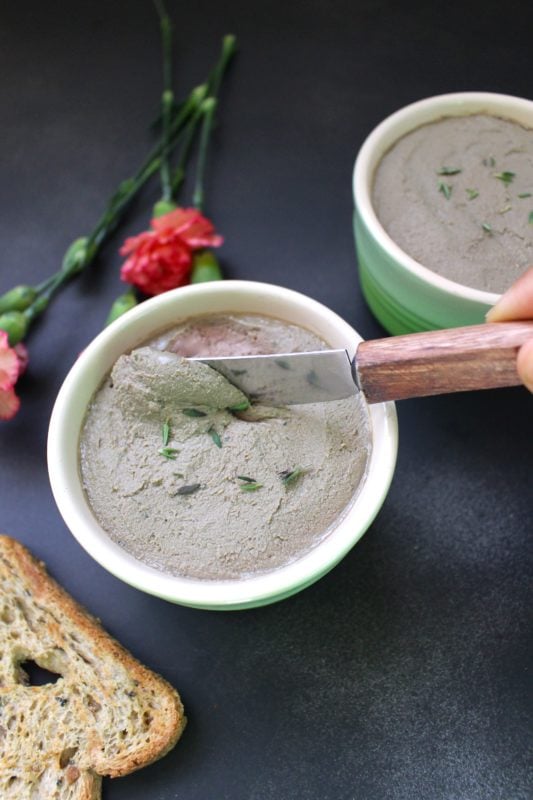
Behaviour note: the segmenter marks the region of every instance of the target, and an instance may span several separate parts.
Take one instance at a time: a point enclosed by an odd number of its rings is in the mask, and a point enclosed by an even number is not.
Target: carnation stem
[[[230,61],[236,52],[236,37],[232,34],[228,34],[223,37],[222,44],[222,51],[219,61],[213,69],[208,79],[209,93],[210,96],[217,97],[224,74]]]
[[[205,193],[204,188],[205,172],[208,148],[213,127],[219,89],[226,69],[236,50],[236,40],[234,35],[227,35],[223,38],[222,47],[222,52],[219,60],[208,79],[208,96],[202,105],[203,119],[200,141],[193,196],[193,204],[199,211],[203,211]]]
[[[119,222],[124,211],[133,198],[153,174],[160,168],[163,144],[161,141],[150,153],[135,175],[122,182],[106,206],[103,213],[90,234],[87,237],[84,261],[77,271],[81,271],[94,260],[103,242]],[[75,274],[63,267],[36,287],[40,295],[24,312],[29,326],[46,308],[53,295]],[[207,87],[203,86],[194,88],[171,123],[169,146],[173,148],[181,136],[189,119],[198,109],[205,97]]]
[[[82,238],[83,251],[78,261],[68,269],[64,266],[34,288],[39,293],[34,302],[23,311],[28,326],[45,310],[51,298],[71,277],[84,269],[94,260],[102,244],[119,222],[124,211],[138,192],[157,170],[161,170],[163,180],[163,164],[179,140],[184,137],[179,164],[183,174],[195,131],[201,117],[203,117],[200,170],[197,174],[196,189],[199,193],[200,202],[203,202],[203,173],[216,100],[214,96],[218,91],[223,74],[235,48],[235,38],[226,36],[223,41],[222,54],[206,83],[194,88],[172,117],[174,109],[173,97],[166,101],[166,109],[163,119],[163,133],[160,141],[150,152],[138,171],[131,177],[122,182],[107,204],[100,218],[89,235]],[[170,45],[170,22],[167,33],[163,31],[163,18],[166,14],[160,2],[157,9],[163,12],[161,24],[164,41],[164,75],[165,87],[169,87],[171,78]],[[176,179],[172,180],[168,171],[164,179],[170,182],[171,197]],[[215,101],[204,107],[207,99]]]
[[[195,185],[193,195],[193,204],[198,211],[203,211],[204,199],[204,182],[207,153],[214,117],[217,101],[214,97],[210,96],[203,102],[203,118],[196,171]]]
[[[185,179],[185,167],[190,155],[190,153],[194,140],[196,130],[202,116],[202,105],[193,113],[185,128],[181,147],[178,159],[173,173],[172,182],[172,198],[176,200],[179,195],[180,190]]]
[[[56,277],[57,273],[55,273],[51,276],[50,276],[45,280],[36,286],[34,287],[37,294],[42,294],[54,281]]]
[[[162,0],[154,0],[160,19],[163,56],[163,90],[161,102],[162,112],[162,146],[160,176],[161,174],[162,200],[172,201],[172,189],[170,169],[170,141],[172,113],[174,105],[174,96],[172,90],[172,28],[170,19],[166,11]]]
[[[86,265],[92,261],[100,245],[120,220],[120,215],[136,194],[154,173],[160,168],[163,149],[163,144],[159,143],[151,152],[137,173],[131,178],[123,182],[108,204],[102,216],[88,238]],[[203,100],[206,90],[205,85],[201,85],[192,90],[172,122],[170,132],[169,147],[172,148],[178,142],[189,119],[196,111]]]

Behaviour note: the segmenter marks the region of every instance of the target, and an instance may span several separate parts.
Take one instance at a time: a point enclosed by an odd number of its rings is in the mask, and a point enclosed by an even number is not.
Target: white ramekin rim
[[[67,526],[81,545],[94,559],[115,576],[141,590],[174,602],[200,608],[229,609],[275,601],[311,583],[335,565],[353,546],[369,526],[382,504],[393,476],[397,451],[397,421],[394,403],[369,405],[373,444],[366,477],[353,504],[345,513],[334,531],[299,559],[270,572],[236,580],[206,581],[177,577],[159,572],[136,559],[112,541],[95,520],[83,492],[78,466],[78,443],[80,429],[88,401],[118,356],[173,322],[201,312],[185,313],[188,307],[193,308],[209,297],[226,310],[259,312],[258,298],[264,306],[264,313],[282,317],[290,308],[300,324],[305,316],[310,328],[323,332],[328,330],[337,337],[334,346],[342,340],[353,355],[360,338],[351,326],[322,304],[298,292],[273,285],[249,281],[224,281],[183,287],[145,301],[102,331],[85,349],[67,375],[57,397],[51,416],[47,451],[50,482],[55,501]]]
[[[371,235],[399,265],[422,281],[451,296],[487,305],[495,305],[501,294],[477,289],[448,279],[425,267],[403,251],[384,229],[374,210],[371,197],[373,174],[378,162],[395,141],[415,128],[444,116],[461,116],[484,112],[498,115],[533,126],[533,100],[497,93],[470,91],[435,95],[412,103],[403,107],[386,118],[372,130],[364,142],[356,158],[353,174],[353,191],[356,210]]]

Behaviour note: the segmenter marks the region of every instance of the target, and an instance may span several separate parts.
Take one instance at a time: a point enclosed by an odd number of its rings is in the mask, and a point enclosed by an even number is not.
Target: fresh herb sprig
[[[230,413],[234,413],[241,412],[247,410],[250,406],[251,405],[249,401],[245,400],[240,403],[237,404],[229,407],[227,409]]]
[[[164,446],[157,452],[162,456],[170,460],[176,460],[179,451],[175,448],[166,447]]]
[[[256,491],[263,488],[263,484],[250,477],[238,475],[237,478],[241,482],[240,487],[241,491],[250,492]]]
[[[218,448],[222,448],[222,441],[220,436],[216,430],[212,425],[208,430],[207,433]]]
[[[194,484],[184,485],[178,488],[174,495],[178,496],[183,496],[190,495],[198,491],[201,487],[201,483],[196,483]]]
[[[195,408],[183,408],[182,413],[186,416],[192,418],[201,418],[207,416],[207,412],[205,412]]]
[[[442,166],[437,172],[438,175],[446,176],[459,174],[462,172],[462,168],[446,166]]]
[[[505,184],[509,184],[512,183],[516,175],[516,173],[509,171],[501,171],[503,172],[493,173],[493,177],[501,181]]]
[[[451,196],[453,190],[453,186],[449,184],[442,182],[438,182],[438,191],[443,194],[446,199],[449,200]]]
[[[278,473],[280,478],[282,482],[286,487],[296,482],[305,472],[304,468],[298,466],[292,469],[287,469],[282,471]]]

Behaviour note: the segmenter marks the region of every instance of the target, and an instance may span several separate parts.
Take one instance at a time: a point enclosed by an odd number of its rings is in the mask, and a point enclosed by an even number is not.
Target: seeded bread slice
[[[102,629],[99,623],[71,598],[47,573],[43,564],[35,559],[24,546],[8,536],[0,535],[0,798],[23,800],[100,800],[102,775],[114,777],[129,773],[160,758],[176,744],[186,722],[179,695],[165,680],[142,665]],[[30,687],[23,665],[30,661],[60,676],[55,682]]]

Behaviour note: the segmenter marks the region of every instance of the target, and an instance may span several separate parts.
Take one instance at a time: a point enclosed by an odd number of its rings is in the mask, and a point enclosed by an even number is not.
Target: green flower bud
[[[176,204],[169,200],[161,199],[154,205],[153,210],[153,217],[159,217],[171,212],[177,208]]]
[[[87,253],[88,237],[81,237],[72,242],[66,252],[62,264],[62,271],[70,275],[74,275],[82,271],[87,261]]]
[[[129,310],[137,305],[137,299],[135,295],[132,291],[128,291],[115,300],[112,305],[105,324],[106,326],[110,324]]]
[[[236,48],[236,39],[235,35],[231,34],[226,34],[223,39],[223,51],[226,56],[231,55],[235,52]]]
[[[193,265],[191,275],[191,283],[197,283],[224,279],[218,261],[212,252],[208,250],[196,252],[193,259]]]
[[[20,285],[11,289],[0,297],[0,313],[11,311],[23,311],[35,300],[37,293],[33,287],[24,285]]]
[[[217,103],[217,99],[213,96],[209,96],[203,101],[201,105],[201,109],[202,113],[207,114],[212,114],[216,107]]]
[[[5,331],[8,335],[9,342],[10,346],[14,346],[23,339],[27,331],[28,324],[24,313],[17,311],[8,311],[0,315],[0,329]]]
[[[162,100],[163,104],[167,107],[172,108],[172,107],[174,103],[174,96],[172,91],[170,90],[165,90],[162,95]]]
[[[199,86],[195,87],[192,91],[190,95],[191,101],[196,105],[200,105],[201,103],[207,95],[208,88],[206,84],[200,84]]]

